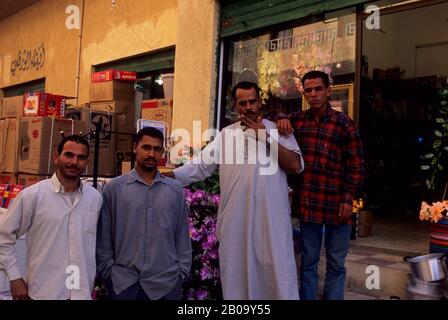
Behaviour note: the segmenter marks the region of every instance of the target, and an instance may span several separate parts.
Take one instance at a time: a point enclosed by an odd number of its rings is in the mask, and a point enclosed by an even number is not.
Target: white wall
[[[363,54],[368,55],[369,69],[369,77],[372,77],[372,72],[373,68],[377,68],[386,69],[394,66],[398,66],[405,71],[404,78],[412,78],[418,76],[425,76],[437,74],[439,76],[448,75],[448,45],[440,45],[416,49],[416,46],[444,42],[448,42],[448,3],[380,16],[380,30],[368,30],[364,27],[363,34]],[[415,68],[417,56],[417,71]]]

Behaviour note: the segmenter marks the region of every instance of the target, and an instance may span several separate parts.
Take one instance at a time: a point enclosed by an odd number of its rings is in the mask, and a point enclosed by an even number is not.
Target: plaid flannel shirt
[[[295,195],[295,200],[299,218],[308,222],[328,224],[339,224],[338,219],[339,207],[341,203],[352,204],[353,196],[359,191],[364,175],[364,165],[362,145],[359,133],[355,127],[354,122],[343,113],[334,110],[328,105],[319,123],[315,122],[312,116],[311,110],[294,113],[289,116],[293,127],[295,136],[302,152],[305,164],[304,170],[299,177],[298,185]],[[343,223],[351,223],[350,219]]]

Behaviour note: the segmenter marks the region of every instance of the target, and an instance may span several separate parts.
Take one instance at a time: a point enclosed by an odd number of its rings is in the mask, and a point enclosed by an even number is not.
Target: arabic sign
[[[44,66],[45,60],[45,50],[43,42],[42,44],[33,50],[32,49],[26,50],[22,50],[18,51],[16,58],[12,60],[11,65],[11,72],[12,76],[15,76],[17,72],[22,71],[26,71],[32,69],[38,70]]]

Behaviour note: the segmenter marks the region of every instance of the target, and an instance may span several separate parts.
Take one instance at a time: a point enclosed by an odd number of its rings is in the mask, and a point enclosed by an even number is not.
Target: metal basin
[[[440,296],[440,297],[444,295],[445,284],[443,280],[433,282],[429,282],[418,280],[420,279],[411,278],[407,287],[411,292],[421,294],[421,295]]]
[[[412,257],[405,257],[404,260],[408,262],[410,267],[411,273],[413,278],[420,280],[429,282],[438,281],[443,279],[447,277],[448,273],[448,269],[447,265],[446,254],[442,253],[434,253],[432,254],[424,255],[411,258]]]

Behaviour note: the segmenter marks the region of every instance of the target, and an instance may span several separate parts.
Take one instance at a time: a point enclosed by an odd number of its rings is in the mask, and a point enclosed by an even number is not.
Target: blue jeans
[[[325,231],[326,267],[326,273],[324,285],[324,292],[323,296],[324,300],[344,300],[344,295],[346,270],[345,267],[345,260],[348,250],[350,239],[351,225],[325,225]],[[322,243],[323,228],[323,224],[319,224],[300,221],[300,244],[301,256],[300,279],[300,298],[304,300],[317,300],[318,274],[318,265],[320,258],[320,251]]]

